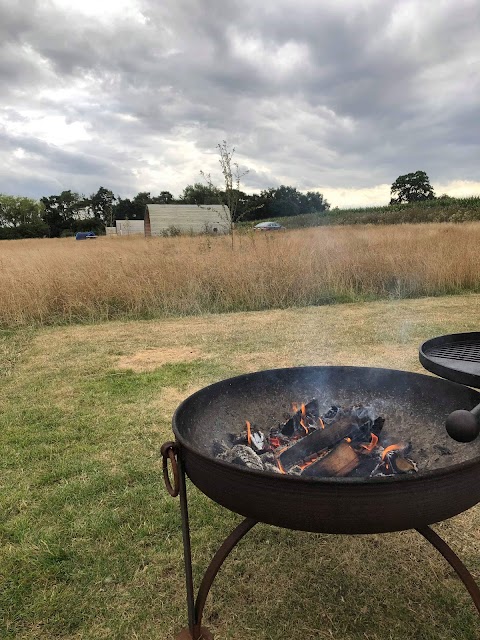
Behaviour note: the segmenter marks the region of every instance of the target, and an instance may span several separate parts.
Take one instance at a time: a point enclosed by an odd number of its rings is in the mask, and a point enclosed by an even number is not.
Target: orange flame
[[[382,454],[382,460],[384,460],[388,453],[392,451],[397,450],[402,448],[402,445],[400,444],[394,444],[385,448]]]
[[[376,446],[378,442],[378,436],[377,436],[373,433],[371,433],[371,440],[369,444],[368,445],[364,444],[361,445],[367,452],[371,452]]]
[[[307,426],[306,426],[303,418],[301,418],[300,421],[300,425],[302,426],[306,433],[307,436],[308,434],[308,430]]]
[[[321,417],[319,417],[319,423],[322,429],[325,429],[325,425]]]
[[[276,462],[279,469],[282,474],[286,474],[286,472],[283,467],[279,459],[277,458]]]
[[[302,403],[301,408],[301,413],[304,418],[306,415],[306,408],[304,403]]]
[[[353,440],[349,437],[347,437],[343,439],[348,443],[351,443],[352,441]]]
[[[247,439],[248,445],[251,445],[251,425],[249,421],[247,419],[246,423],[247,435]]]

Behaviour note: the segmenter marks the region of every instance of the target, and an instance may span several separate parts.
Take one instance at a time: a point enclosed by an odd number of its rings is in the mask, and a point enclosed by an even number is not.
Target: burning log
[[[332,450],[328,454],[306,467],[302,473],[302,477],[310,477],[321,476],[328,477],[335,476],[339,477],[347,475],[357,467],[360,462],[360,457],[354,450],[351,445],[343,441]]]
[[[410,452],[412,447],[411,443],[395,443],[384,448],[381,454],[381,459],[371,474],[371,476],[382,475],[391,475],[417,472],[418,468],[415,462],[405,456]]]
[[[298,430],[303,436],[303,432],[308,433],[309,429],[319,420],[319,405],[317,400],[314,399],[306,404],[302,404],[300,409],[280,427],[279,431],[284,436],[291,438]]]
[[[290,446],[281,453],[278,458],[283,468],[287,471],[293,466],[302,464],[310,458],[325,449],[333,447],[339,442],[350,435],[355,428],[350,419],[342,417],[338,421],[324,429],[319,429],[307,435]]]

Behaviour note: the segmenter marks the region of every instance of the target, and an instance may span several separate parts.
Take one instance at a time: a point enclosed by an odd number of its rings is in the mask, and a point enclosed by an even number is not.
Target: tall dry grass
[[[161,315],[252,310],[379,298],[398,298],[480,291],[480,223],[466,223],[461,225],[437,224],[382,227],[335,227],[300,230],[268,235],[254,234],[239,236],[233,252],[228,238],[102,238],[95,241],[76,242],[71,239],[0,241],[0,324],[4,326],[102,320],[121,317],[140,318]]]

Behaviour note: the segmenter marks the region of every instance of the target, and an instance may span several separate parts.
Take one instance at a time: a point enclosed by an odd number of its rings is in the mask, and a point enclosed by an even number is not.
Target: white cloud
[[[139,3],[134,0],[50,0],[51,4],[58,10],[67,14],[76,13],[89,18],[94,18],[108,24],[113,20],[135,20],[143,24],[147,22],[147,18],[143,14],[140,8]]]
[[[16,112],[22,119],[13,122],[6,118],[0,114],[0,125],[4,126],[7,132],[14,135],[29,136],[57,146],[69,145],[81,141],[91,140],[91,136],[87,130],[88,124],[84,122],[74,121],[68,122],[65,116],[57,115],[50,115],[34,110],[23,109]]]

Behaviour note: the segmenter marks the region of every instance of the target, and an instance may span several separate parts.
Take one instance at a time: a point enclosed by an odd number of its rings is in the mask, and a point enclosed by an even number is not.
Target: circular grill
[[[419,355],[420,361],[427,370],[449,380],[474,387],[480,389],[480,331],[468,333],[454,334],[437,337],[426,341],[420,348]]]

